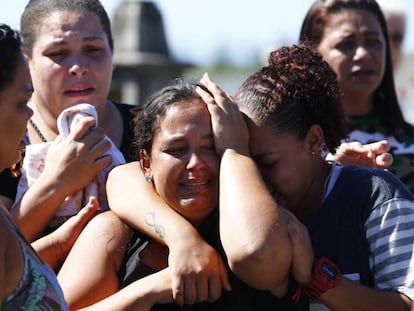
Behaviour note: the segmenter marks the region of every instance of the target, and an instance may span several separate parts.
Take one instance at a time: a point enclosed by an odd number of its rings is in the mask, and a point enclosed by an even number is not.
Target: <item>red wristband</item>
[[[341,273],[337,266],[327,258],[318,258],[314,263],[312,269],[312,279],[310,283],[306,286],[299,284],[297,289],[295,293],[292,298],[296,303],[299,299],[302,291],[311,299],[317,299],[323,294],[330,289],[335,287],[338,284]]]

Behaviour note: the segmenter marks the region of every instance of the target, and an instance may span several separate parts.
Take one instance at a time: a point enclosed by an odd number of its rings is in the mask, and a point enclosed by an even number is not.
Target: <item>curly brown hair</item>
[[[346,136],[345,121],[340,102],[340,95],[335,73],[323,59],[318,52],[308,45],[302,44],[279,48],[269,55],[269,65],[261,69],[246,79],[235,96],[236,101],[242,111],[246,112],[249,116],[282,133],[288,132],[296,135],[299,139],[303,139],[311,126],[317,124],[321,127],[324,133],[325,143],[330,152],[334,153],[336,148]]]

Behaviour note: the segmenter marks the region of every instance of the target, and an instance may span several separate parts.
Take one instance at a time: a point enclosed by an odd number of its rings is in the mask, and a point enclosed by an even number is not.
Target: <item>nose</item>
[[[189,161],[188,161],[187,165],[187,169],[192,170],[199,168],[205,164],[205,163],[201,156],[199,152],[195,150],[193,150],[190,155]]]
[[[81,77],[87,74],[88,72],[88,64],[86,60],[81,56],[75,56],[70,59],[72,60],[69,66],[69,74],[77,77]]]
[[[358,45],[355,50],[354,57],[355,60],[359,60],[363,58],[368,55],[368,51],[367,50],[363,45]]]

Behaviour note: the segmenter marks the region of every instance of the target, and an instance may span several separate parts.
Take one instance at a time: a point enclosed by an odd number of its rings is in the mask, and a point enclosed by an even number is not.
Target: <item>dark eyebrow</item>
[[[166,142],[169,143],[177,143],[182,141],[186,141],[185,140],[183,136],[174,136],[172,137],[167,139]]]
[[[372,30],[369,30],[362,32],[366,34],[366,35],[375,36],[381,36],[383,34],[382,31]]]
[[[68,41],[64,39],[59,39],[61,40],[56,40],[52,42],[50,46],[53,47],[55,47],[67,45],[70,43]],[[83,38],[82,41],[85,42],[102,41],[103,43],[104,39],[102,37],[96,36],[91,36],[89,37]]]
[[[83,41],[105,41],[104,38],[97,36],[89,36],[91,37],[87,37],[82,40]]]
[[[183,136],[179,135],[175,135],[167,140],[168,143],[178,143],[184,141],[186,141],[186,138]],[[200,138],[203,140],[213,140],[214,142],[214,138],[212,133],[207,133]]]

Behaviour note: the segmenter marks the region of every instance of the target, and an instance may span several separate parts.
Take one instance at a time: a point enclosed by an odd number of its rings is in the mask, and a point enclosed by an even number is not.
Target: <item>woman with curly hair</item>
[[[211,277],[201,269],[195,272],[202,276],[197,284],[199,293],[183,303],[177,300],[172,304],[173,270],[168,266],[169,251],[165,244],[137,230],[132,230],[110,210],[95,217],[79,238],[59,273],[58,278],[70,307],[75,309],[89,305],[128,288],[134,288],[135,296],[140,297],[139,310],[268,310],[283,310],[292,305],[290,299],[280,300],[269,291],[260,291],[248,285],[232,274],[225,263],[226,253],[245,255],[244,242],[249,243],[252,250],[260,246],[263,250],[256,260],[266,262],[271,260],[274,264],[264,267],[247,261],[244,267],[244,277],[250,279],[258,289],[271,287],[278,293],[286,289],[278,286],[288,276],[292,253],[285,220],[279,220],[279,210],[266,188],[252,159],[238,152],[222,156],[220,164],[221,145],[215,145],[209,109],[198,94],[195,84],[178,81],[163,88],[148,99],[135,119],[136,144],[140,159],[139,163],[131,163],[130,168],[134,167],[134,173],[141,171],[146,181],[170,208],[193,226],[218,256],[200,258],[211,263],[220,277]],[[236,170],[238,174],[231,174],[227,180],[220,180],[221,185],[230,184],[244,203],[236,205],[241,212],[249,206],[256,206],[258,200],[263,207],[269,205],[266,219],[249,217],[252,235],[248,238],[223,247],[220,240],[220,232],[228,228],[219,227],[218,218],[228,217],[220,211],[231,207],[228,200],[221,195],[219,207],[219,178],[221,170]],[[241,116],[236,125],[247,147],[248,138],[246,125]],[[158,215],[149,214],[146,221],[163,235],[163,228],[157,224]],[[82,254],[93,245],[94,251],[85,263]],[[302,303],[295,306],[295,310],[302,310],[306,304]],[[250,197],[248,190],[254,191],[256,195]],[[182,255],[181,262],[188,259]],[[190,289],[180,288],[179,292]],[[308,239],[308,249],[312,248]],[[237,170],[242,165],[244,170]],[[274,252],[278,248],[284,250]]]
[[[410,305],[413,294],[412,269],[414,237],[406,231],[414,221],[414,196],[394,175],[384,170],[341,165],[326,161],[323,156],[326,151],[334,153],[346,133],[339,91],[334,72],[318,53],[307,45],[280,48],[271,54],[268,65],[247,78],[233,99],[206,75],[202,78],[198,92],[210,111],[216,153],[220,157],[219,190],[219,239],[230,273],[251,287],[270,292],[278,298],[284,297],[284,310],[306,309],[304,302],[319,300],[332,309],[355,310],[401,310]],[[112,207],[129,204],[129,213],[126,222],[169,248],[168,266],[170,273],[172,292],[177,291],[176,302],[192,302],[185,308],[197,310],[198,303],[217,293],[217,288],[213,286],[207,272],[201,269],[197,272],[203,277],[181,271],[187,278],[183,284],[173,282],[175,264],[185,268],[189,258],[182,254],[194,252],[198,255],[197,243],[203,245],[196,227],[189,224],[190,219],[179,214],[156,192],[160,191],[159,184],[153,180],[149,170],[144,174],[136,173],[145,166],[143,161],[116,167],[110,174],[107,185],[109,201]],[[79,273],[69,274],[72,284],[81,284],[75,278],[87,270],[81,256],[102,232],[103,224],[111,229],[111,221],[104,221],[89,227],[80,238],[84,245],[71,254],[69,258],[77,257]],[[119,185],[121,180],[128,180],[135,185],[140,177],[153,188],[153,203],[131,210],[131,190]],[[264,204],[262,191],[256,191],[259,184],[265,184],[275,204]],[[109,266],[114,267],[113,258],[104,247],[97,257],[96,262],[111,258]],[[286,302],[286,293],[295,292],[295,300],[301,298],[301,306]],[[131,274],[145,272],[138,267],[127,264],[123,269]],[[171,152],[180,155],[188,151],[177,142]],[[280,240],[287,232],[290,245],[281,247]],[[291,261],[288,265],[275,263],[281,256]],[[162,145],[161,154],[170,152],[169,145]],[[229,279],[234,292],[238,287],[234,278]],[[256,178],[254,166],[261,174],[262,181]],[[157,153],[149,154],[157,159],[165,158]],[[95,294],[100,281],[89,291]],[[242,128],[245,121],[249,130],[247,134]],[[245,310],[255,309],[248,304],[243,304]],[[114,233],[108,235],[108,240],[114,242]],[[313,249],[309,247],[308,229]],[[121,244],[110,249],[124,249]],[[183,250],[180,258],[176,249]],[[92,261],[90,267],[97,266]]]
[[[276,201],[294,214],[308,229],[316,258],[326,257],[337,265],[337,271],[332,264],[318,266],[318,259],[314,264],[312,281],[308,284],[300,284],[313,302],[319,301],[335,310],[404,310],[410,306],[414,295],[413,273],[414,237],[411,232],[414,224],[414,197],[401,181],[388,171],[327,163],[320,154],[327,149],[332,153],[346,134],[341,107],[341,99],[334,73],[318,54],[305,45],[278,49],[269,56],[269,66],[263,68],[247,79],[236,94],[235,100],[241,111],[247,115],[250,135],[250,153],[255,160]],[[225,130],[231,130],[231,122],[226,120],[226,126]],[[327,282],[322,285],[321,279]]]

